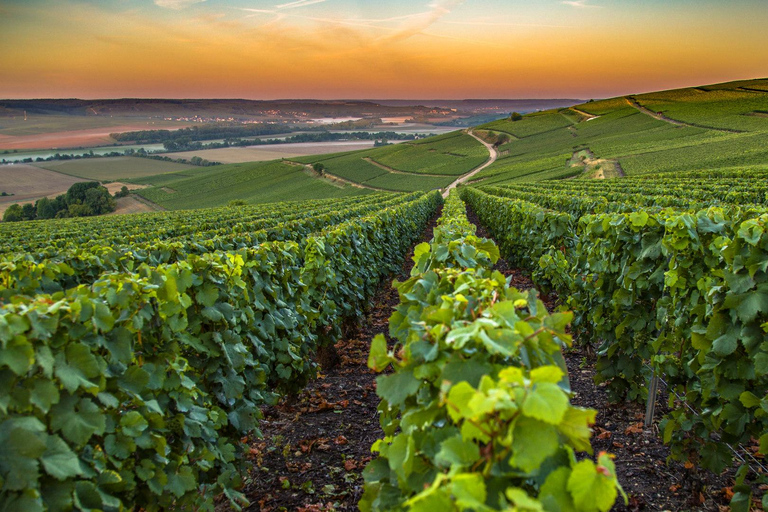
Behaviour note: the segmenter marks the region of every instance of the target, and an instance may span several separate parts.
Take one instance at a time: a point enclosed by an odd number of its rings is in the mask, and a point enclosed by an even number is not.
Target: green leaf
[[[56,431],[61,431],[64,437],[79,447],[85,445],[94,434],[102,435],[106,427],[106,419],[102,410],[90,399],[84,398],[78,401],[78,396],[70,396],[61,399],[60,403],[51,408],[51,427]]]
[[[107,332],[113,328],[115,321],[108,306],[101,302],[95,302],[93,322],[96,327],[102,331]]]
[[[89,379],[97,376],[101,373],[97,360],[91,352],[88,347],[78,343],[74,343],[67,346],[66,352],[59,352],[56,356],[54,369],[56,377],[58,377],[65,389],[71,393],[75,391],[78,387],[82,387],[88,390],[94,390],[99,389],[97,385]]]
[[[54,383],[48,380],[36,379],[33,384],[30,396],[30,402],[37,407],[44,413],[48,413],[52,405],[57,404],[60,398],[58,389]]]
[[[752,408],[760,406],[760,400],[757,396],[752,393],[748,391],[744,391],[740,396],[739,399],[743,406],[747,408]]]
[[[516,488],[508,488],[506,491],[507,498],[513,502],[515,506],[514,510],[522,512],[544,512],[544,510],[541,502],[530,496],[527,492],[522,489]]]
[[[195,295],[196,301],[201,305],[205,307],[210,307],[214,306],[219,296],[219,290],[213,283],[208,282],[201,286],[198,290]]]
[[[540,490],[539,498],[547,510],[558,510],[563,512],[573,510],[574,506],[572,498],[570,494],[567,490],[567,484],[571,471],[568,467],[561,466],[548,475]]]
[[[140,436],[148,427],[148,422],[138,411],[131,411],[121,417],[120,424],[124,434],[134,438]]]
[[[579,462],[573,467],[567,486],[577,509],[586,512],[606,512],[611,509],[616,500],[618,493],[614,481],[610,476],[606,476],[607,470],[601,470],[592,460],[586,459]]]
[[[447,439],[442,442],[440,451],[436,456],[435,460],[438,465],[454,468],[458,468],[470,466],[476,462],[480,456],[479,447],[472,442],[463,440],[460,434]]]
[[[377,395],[385,400],[392,406],[404,406],[405,400],[410,396],[416,393],[420,387],[421,381],[415,378],[411,373],[405,372],[401,372],[390,375],[382,375],[376,378],[377,388]]]
[[[542,382],[535,385],[532,391],[529,392],[522,405],[522,411],[526,415],[554,425],[561,422],[569,406],[569,401],[567,396],[563,390],[556,384],[549,382]]]
[[[35,355],[33,346],[23,336],[17,336],[5,344],[0,351],[0,367],[7,366],[17,375],[22,375],[26,374],[34,362]]]
[[[525,472],[532,472],[540,466],[546,459],[558,450],[558,433],[552,425],[526,417],[520,417],[516,422],[513,433],[513,452],[510,464],[521,469]]]
[[[560,382],[564,374],[563,370],[556,366],[549,365],[536,368],[530,371],[530,380],[535,383],[541,382],[545,382],[557,384]]]
[[[50,475],[59,480],[64,480],[83,474],[78,457],[60,437],[56,435],[49,435],[46,441],[46,452],[41,456],[41,461],[46,472]]]
[[[82,510],[101,510],[103,507],[103,502],[100,494],[95,484],[89,481],[78,481],[76,484],[76,489],[74,495],[76,507]]]
[[[452,387],[449,392],[448,397],[448,404],[447,409],[452,421],[457,422],[463,418],[472,417],[472,411],[468,404],[475,395],[476,391],[473,387],[466,382],[462,381]]]
[[[368,361],[368,367],[377,372],[381,372],[392,362],[392,358],[389,356],[385,337],[379,333],[372,341]]]
[[[46,446],[44,439],[44,427],[38,420],[31,418],[8,419],[0,425],[0,474],[5,476],[4,489],[10,491],[36,488],[39,476],[37,459],[45,452]]]
[[[405,481],[410,475],[413,469],[415,450],[415,445],[412,437],[404,434],[398,434],[387,448],[386,455],[388,459],[390,469],[396,473],[401,480]]]
[[[636,227],[642,227],[648,224],[649,217],[648,213],[644,211],[638,211],[629,214],[629,218],[632,225]]]
[[[177,472],[168,474],[168,478],[167,489],[171,491],[176,497],[182,497],[186,492],[194,490],[197,486],[195,476],[191,467],[187,466],[181,466]]]
[[[452,483],[452,493],[456,500],[456,505],[462,509],[471,510],[481,510],[485,507],[485,503],[487,496],[485,481],[482,475],[478,473],[464,473],[454,477]]]
[[[595,409],[585,409],[573,407],[569,407],[561,422],[557,427],[559,431],[565,435],[577,451],[585,451],[592,454],[592,449],[590,441],[591,433],[590,426],[594,424],[597,412]]]

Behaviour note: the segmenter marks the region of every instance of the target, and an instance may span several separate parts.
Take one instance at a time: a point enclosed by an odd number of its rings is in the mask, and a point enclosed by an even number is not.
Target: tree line
[[[79,182],[72,185],[67,192],[52,199],[44,197],[34,203],[28,203],[23,205],[15,204],[10,205],[3,215],[3,222],[13,222],[31,220],[90,216],[99,215],[115,211],[116,207],[116,202],[107,189],[98,182]],[[127,186],[115,195],[119,197],[127,196]]]

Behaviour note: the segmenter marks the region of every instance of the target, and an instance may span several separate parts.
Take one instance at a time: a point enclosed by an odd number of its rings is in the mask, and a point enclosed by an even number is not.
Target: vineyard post
[[[658,390],[659,377],[656,369],[653,367],[653,373],[649,380],[648,395],[644,427],[649,428],[651,426],[655,412],[656,399]]]
[[[647,404],[644,425],[646,429],[652,425],[653,419],[655,413],[656,401],[658,390],[659,377],[658,370],[655,365],[652,365],[652,374],[649,380]],[[666,314],[661,325],[659,325],[657,332],[657,338],[661,336],[667,324],[667,316]],[[667,290],[666,281],[663,287],[661,296],[659,300],[663,300],[668,290]],[[671,254],[667,256],[666,264],[668,270],[671,260]],[[658,299],[655,303],[658,304]]]

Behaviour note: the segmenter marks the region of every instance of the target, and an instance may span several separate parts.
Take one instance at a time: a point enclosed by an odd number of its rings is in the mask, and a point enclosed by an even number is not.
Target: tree
[[[40,219],[54,219],[58,210],[57,210],[55,202],[49,199],[44,197],[36,202],[37,218]]]
[[[510,116],[510,120],[513,121],[518,121],[523,119],[523,117],[520,113],[514,112],[512,112]]]
[[[70,204],[68,208],[68,217],[82,217],[89,216],[93,215],[93,210],[89,207],[87,205],[75,203],[76,204]]]
[[[66,199],[68,205],[75,204],[81,204],[85,202],[86,196],[86,192],[90,189],[102,186],[98,182],[94,181],[90,182],[79,182],[74,184],[67,190]]]
[[[3,222],[17,222],[23,220],[22,207],[18,204],[11,204],[6,210],[3,216]]]
[[[100,186],[89,188],[86,192],[83,204],[89,208],[93,212],[89,215],[98,215],[111,212],[116,209],[116,205],[115,201],[111,196],[106,188],[99,185]]]
[[[317,162],[312,165],[313,170],[323,177],[325,169],[325,168],[324,164],[320,163],[321,162]]]
[[[32,220],[36,219],[37,215],[37,211],[34,203],[27,203],[22,206],[22,215],[24,220]]]

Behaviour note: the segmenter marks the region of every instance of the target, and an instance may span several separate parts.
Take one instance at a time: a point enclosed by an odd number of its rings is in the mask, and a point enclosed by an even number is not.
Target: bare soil
[[[378,420],[377,407],[380,401],[375,392],[375,373],[368,369],[367,360],[371,340],[378,334],[388,334],[388,318],[400,300],[389,279],[385,279],[371,302],[370,312],[357,333],[339,341],[335,347],[340,357],[339,365],[322,369],[318,379],[313,382],[294,400],[287,398],[274,407],[266,407],[260,426],[264,438],[251,440],[251,458],[253,465],[245,491],[251,503],[247,511],[295,510],[300,511],[355,510],[363,491],[362,471],[372,457],[370,446],[383,435]],[[396,279],[406,279],[413,265],[411,251]],[[439,212],[424,230],[420,241],[430,240]],[[229,510],[223,504],[221,510]]]
[[[142,202],[134,195],[130,195],[116,200],[117,205],[116,210],[108,215],[142,213],[156,211],[158,210],[146,202]]]
[[[110,137],[110,133],[157,129],[157,127],[145,122],[143,123],[129,124],[117,126],[53,132],[30,135],[23,135],[17,136],[0,134],[0,149],[52,149],[85,147],[115,144],[115,140]]]
[[[0,192],[5,192],[14,195],[0,196],[0,217],[4,213],[8,206],[15,204],[33,203],[43,197],[52,197],[65,193],[71,185],[78,182],[87,181],[82,179],[43,169],[28,164],[12,164],[8,165],[0,165]]]
[[[163,155],[172,158],[182,158],[188,160],[195,156],[212,161],[224,163],[239,163],[257,161],[265,161],[302,156],[324,154],[346,151],[369,149],[373,147],[374,141],[341,141],[337,142],[301,143],[280,144],[244,147],[235,147],[171,153]]]

